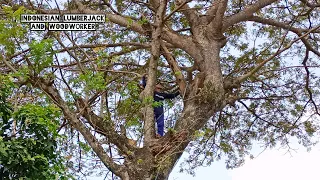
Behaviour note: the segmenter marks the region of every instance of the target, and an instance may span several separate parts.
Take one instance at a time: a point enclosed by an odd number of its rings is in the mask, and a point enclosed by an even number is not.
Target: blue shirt
[[[157,102],[161,102],[165,99],[172,99],[176,97],[180,94],[179,91],[175,93],[162,93],[160,92],[154,91],[154,96],[153,96],[155,101]],[[161,106],[155,107],[154,108],[154,112],[156,116],[158,116],[164,113],[163,104],[159,105]],[[142,85],[145,89],[146,84],[146,80],[145,76],[143,76],[142,81]]]

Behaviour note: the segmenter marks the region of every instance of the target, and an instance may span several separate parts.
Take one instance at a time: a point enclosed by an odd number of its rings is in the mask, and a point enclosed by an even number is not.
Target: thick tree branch
[[[211,6],[208,11],[207,11],[205,15],[206,15],[207,24],[208,23],[210,23],[215,17],[219,6],[218,5],[221,1],[222,0],[218,0],[214,1],[211,5]]]
[[[159,7],[161,2],[161,1],[162,0],[150,0],[149,2],[152,7],[156,12]]]
[[[313,8],[320,7],[320,3],[310,3],[309,0],[299,0],[302,2],[308,6],[308,7]]]
[[[214,31],[213,31],[215,35],[219,37],[222,32],[221,32],[223,25],[224,14],[226,10],[227,6],[228,0],[219,0],[219,3],[216,4],[217,8],[214,19],[213,20],[211,23],[211,26]]]
[[[304,33],[309,31],[311,29],[304,28],[306,29],[293,27],[291,24],[289,24],[282,22],[277,21],[272,19],[268,19],[256,16],[251,16],[253,17],[249,17],[248,20],[251,21],[263,24],[267,24],[273,26],[278,27],[280,28],[289,30],[297,34],[298,33]],[[312,32],[316,33],[320,33],[320,30],[315,30]]]
[[[2,60],[7,67],[15,73],[19,73],[18,72],[6,59],[2,54],[0,51],[0,60]]]
[[[167,2],[167,0],[160,0],[160,4],[158,9],[157,10],[155,18],[155,27],[156,27],[152,32],[151,52],[151,56],[149,64],[148,75],[148,79],[144,92],[144,98],[153,97],[154,93],[154,89],[156,80],[157,67],[160,54],[161,32],[162,34],[163,24],[163,16],[164,18]],[[146,109],[146,115],[144,125],[144,143],[145,143],[147,147],[155,136],[155,128],[154,111],[152,105],[152,103],[148,103]]]
[[[164,40],[168,43],[172,44],[172,46],[178,48],[182,49],[192,56],[195,57],[196,57],[198,52],[196,48],[195,44],[192,39],[192,37],[184,35],[181,35],[173,31],[171,31],[163,27],[162,38]]]
[[[114,172],[116,174],[121,177],[122,175],[123,168],[122,166],[115,163],[112,158],[110,158],[104,150],[100,143],[97,140],[85,126],[76,116],[75,112],[69,109],[69,108],[65,102],[61,97],[59,93],[52,85],[50,87],[48,84],[45,79],[33,77],[30,80],[33,86],[40,88],[43,92],[47,94],[53,101],[62,111],[64,115],[69,121],[83,136],[88,143],[92,148],[93,150],[110,171]]]
[[[175,76],[178,84],[179,86],[180,92],[184,94],[186,86],[186,82],[181,70],[177,62],[171,54],[163,42],[161,42],[161,46],[164,52],[163,54],[165,57]]]
[[[92,98],[87,102],[86,103],[83,99],[79,98],[77,103],[79,107],[80,111],[79,113],[88,120],[89,124],[95,129],[99,130],[99,132],[107,137],[109,142],[116,145],[123,154],[128,154],[126,153],[130,150],[134,150],[135,148],[128,143],[128,139],[125,137],[118,134],[115,130],[115,126],[113,122],[109,119],[105,119],[105,120],[98,116],[92,111],[90,107],[89,102]]]
[[[184,14],[190,25],[191,29],[195,28],[196,24],[200,22],[199,19],[197,12],[193,9],[192,9],[186,4],[190,1],[188,0],[177,0],[176,3],[176,4],[179,8],[181,4],[182,6],[182,7],[178,9],[184,10],[181,12]]]
[[[222,30],[224,31],[231,26],[238,23],[246,20],[250,17],[256,12],[261,9],[277,1],[278,0],[259,0],[259,1],[251,5],[246,6],[243,11],[240,12],[225,19]]]

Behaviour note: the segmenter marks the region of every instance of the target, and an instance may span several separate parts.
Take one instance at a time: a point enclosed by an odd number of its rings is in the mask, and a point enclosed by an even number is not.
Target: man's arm
[[[173,93],[160,93],[164,98],[165,99],[172,99],[178,96],[180,93],[178,90],[177,92]]]

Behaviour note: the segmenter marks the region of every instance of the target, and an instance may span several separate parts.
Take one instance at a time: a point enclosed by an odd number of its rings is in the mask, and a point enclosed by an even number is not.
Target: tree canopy
[[[18,90],[13,92],[12,97],[20,96],[18,92],[24,92],[23,102],[53,103],[61,112],[60,124],[61,134],[68,136],[68,143],[61,146],[68,158],[69,168],[86,176],[92,172],[82,173],[90,167],[99,167],[108,169],[110,178],[116,176],[122,179],[166,179],[184,151],[190,154],[182,169],[192,173],[195,167],[208,164],[227,156],[226,166],[230,168],[241,166],[245,157],[249,155],[253,142],[262,142],[265,148],[274,147],[279,143],[290,149],[289,137],[296,137],[301,144],[309,148],[314,144],[313,138],[319,131],[319,61],[320,5],[317,1],[299,0],[287,1],[265,0],[241,1],[217,0],[213,1],[191,0],[163,0],[135,1],[118,0],[114,1],[100,0],[86,1],[82,0],[62,1],[3,1],[0,5],[0,63],[1,75],[12,78],[14,83],[18,85]],[[19,22],[20,15],[29,13],[48,14],[105,14],[106,21],[98,31],[48,31],[38,32],[29,30],[29,24]],[[168,92],[179,89],[181,96],[172,102],[166,102],[166,107],[174,109],[166,113],[166,118],[169,123],[166,135],[160,139],[155,138],[155,124],[153,108],[157,103],[153,101],[154,88],[157,81],[163,84]],[[138,87],[139,81],[144,74],[149,75],[145,90]],[[49,116],[46,109],[36,116]],[[22,110],[15,116],[20,117],[26,111]]]
[[[59,110],[55,107],[51,105],[47,106],[34,105],[27,102],[23,105],[19,103],[19,107],[16,103],[15,107],[11,102],[10,97],[15,98],[17,104],[19,100],[15,96],[11,96],[11,94],[15,89],[14,83],[6,76],[0,75],[0,93],[1,97],[0,104],[0,136],[0,179],[55,179],[57,178],[64,179],[68,178],[67,172],[63,162],[63,158],[56,149],[57,147],[59,136],[57,131],[59,124],[58,118],[60,118]]]

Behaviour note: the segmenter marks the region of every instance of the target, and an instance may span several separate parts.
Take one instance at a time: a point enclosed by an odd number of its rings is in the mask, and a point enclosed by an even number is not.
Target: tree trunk
[[[148,162],[151,164],[145,163],[144,164],[143,168],[148,168],[143,171],[136,167],[131,170],[139,171],[137,174],[129,173],[129,179],[138,179],[167,180],[174,166],[181,156],[184,150],[193,138],[195,132],[203,127],[210,117],[211,117],[225,106],[224,97],[225,92],[223,85],[223,79],[220,66],[219,52],[222,44],[218,41],[214,41],[210,43],[206,42],[207,43],[202,42],[202,44],[199,48],[199,54],[197,55],[198,61],[203,62],[199,68],[200,71],[188,89],[188,93],[184,100],[184,108],[180,118],[178,120],[175,127],[176,133],[168,132],[163,138],[156,140],[150,145],[150,149],[147,147],[142,148],[153,154],[146,158],[154,160]]]

